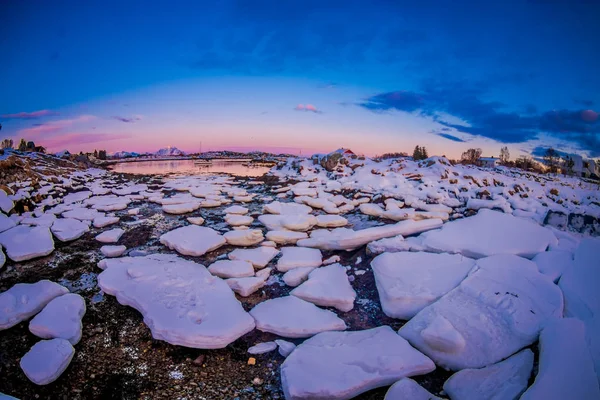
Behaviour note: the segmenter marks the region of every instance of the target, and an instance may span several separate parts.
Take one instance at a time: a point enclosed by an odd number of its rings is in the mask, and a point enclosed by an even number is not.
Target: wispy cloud
[[[142,120],[142,116],[138,115],[135,115],[131,117],[113,116],[110,118],[126,123],[134,123],[134,122]]]
[[[297,111],[311,112],[319,114],[323,113],[322,111],[317,109],[316,106],[315,106],[311,104],[299,104],[293,109]]]
[[[132,136],[128,134],[117,134],[95,133],[64,133],[66,134],[57,135],[45,140],[41,144],[50,150],[62,150],[63,148],[77,144],[85,144],[109,141],[113,140],[126,139]]]
[[[42,135],[46,135],[59,132],[64,129],[70,127],[75,124],[85,122],[93,121],[96,117],[92,115],[82,115],[75,118],[52,121],[45,123],[40,124],[36,124],[32,127],[23,129],[17,132],[17,135],[22,136],[33,139]]]
[[[466,141],[456,136],[450,134],[444,133],[437,133],[438,136],[445,138],[452,141],[459,142],[466,142]]]
[[[38,110],[40,111],[26,112],[21,112],[13,114],[5,114],[0,117],[7,119],[21,119],[25,120],[30,119],[35,119],[48,116],[52,116],[59,115],[59,113],[54,111],[48,110]]]

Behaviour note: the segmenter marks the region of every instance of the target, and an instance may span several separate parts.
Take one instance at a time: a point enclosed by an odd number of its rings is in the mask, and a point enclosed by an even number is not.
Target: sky
[[[590,157],[600,157],[600,2],[595,0],[433,1],[376,0],[372,1],[193,1],[22,1],[0,1],[0,50],[0,138],[30,139],[52,151],[154,151],[171,145],[190,152],[227,149],[243,151],[260,150],[308,155],[344,147],[369,156],[390,152],[411,152],[416,145],[426,146],[430,153],[457,159],[467,148],[480,147],[485,156],[499,156],[500,148],[507,145],[513,158],[525,154],[539,154],[549,146]]]

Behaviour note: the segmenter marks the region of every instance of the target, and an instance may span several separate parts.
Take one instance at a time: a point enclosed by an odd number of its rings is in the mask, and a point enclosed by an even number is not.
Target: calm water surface
[[[111,167],[112,170],[119,173],[140,174],[161,174],[174,173],[197,174],[203,174],[226,173],[239,176],[260,176],[268,172],[270,168],[266,167],[251,167],[245,166],[240,162],[224,162],[214,161],[209,165],[195,165],[193,160],[154,160],[152,161],[130,162],[124,162],[116,164]]]

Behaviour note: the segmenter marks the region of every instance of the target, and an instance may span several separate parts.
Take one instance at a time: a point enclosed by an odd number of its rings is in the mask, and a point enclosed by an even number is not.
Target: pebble
[[[247,364],[250,365],[255,365],[256,363],[256,359],[252,357],[251,356],[248,360]]]

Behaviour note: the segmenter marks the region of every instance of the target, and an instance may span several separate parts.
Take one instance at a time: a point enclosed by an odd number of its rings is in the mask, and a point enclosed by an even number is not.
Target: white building
[[[499,158],[491,157],[480,157],[478,161],[482,167],[493,168],[499,166],[500,160]]]
[[[584,159],[581,155],[573,154],[568,155],[573,161],[573,172],[576,176],[585,177],[589,177],[592,175],[600,176],[600,163],[592,159]]]

